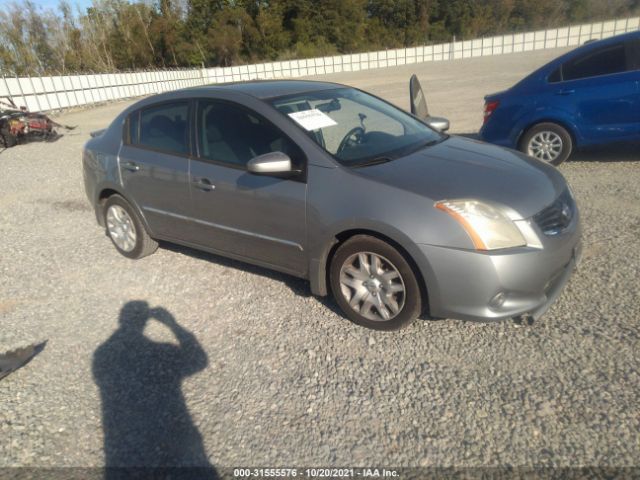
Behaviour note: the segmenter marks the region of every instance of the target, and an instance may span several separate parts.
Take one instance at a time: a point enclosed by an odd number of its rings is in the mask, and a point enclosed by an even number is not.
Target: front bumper
[[[576,216],[573,223],[561,236],[544,238],[543,249],[525,247],[494,252],[480,252],[428,245],[418,245],[427,264],[420,266],[426,281],[431,315],[435,317],[469,320],[499,320],[527,314],[536,319],[543,315],[560,294],[580,260],[581,248],[579,220]]]

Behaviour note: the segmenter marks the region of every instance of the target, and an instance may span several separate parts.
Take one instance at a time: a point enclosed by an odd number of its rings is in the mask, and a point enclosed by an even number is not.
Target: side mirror
[[[450,126],[449,120],[442,117],[434,117],[429,114],[426,99],[417,76],[414,73],[410,79],[410,101],[411,113],[418,118],[423,121],[436,130],[443,132],[447,131]]]
[[[429,125],[436,130],[441,132],[445,132],[449,129],[450,125],[449,120],[445,118],[439,117],[434,117],[430,116],[423,120]]]
[[[294,173],[290,157],[283,153],[278,151],[260,155],[253,158],[247,163],[247,170],[253,174],[264,175],[273,175]]]

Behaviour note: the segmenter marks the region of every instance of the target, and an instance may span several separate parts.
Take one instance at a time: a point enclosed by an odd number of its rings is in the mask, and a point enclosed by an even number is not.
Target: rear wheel
[[[133,207],[120,195],[114,194],[107,199],[104,209],[104,216],[107,233],[117,250],[123,255],[129,258],[136,259],[142,258],[151,254],[157,249],[158,243],[150,237],[145,229],[139,216]]]
[[[520,150],[525,153],[533,157],[554,165],[559,165],[569,157],[573,148],[572,138],[565,128],[555,123],[546,122],[532,126],[524,135],[520,143]]]
[[[380,330],[393,330],[401,328],[412,321],[421,313],[422,303],[421,292],[415,274],[406,259],[394,248],[382,240],[366,235],[357,235],[348,240],[338,248],[332,260],[330,268],[330,281],[332,292],[336,301],[347,317],[355,323],[370,328]]]

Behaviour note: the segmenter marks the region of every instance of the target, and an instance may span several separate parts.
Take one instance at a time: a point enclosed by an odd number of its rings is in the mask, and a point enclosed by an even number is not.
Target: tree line
[[[211,67],[369,51],[451,41],[454,36],[459,40],[512,32],[556,27],[568,24],[622,17],[640,13],[640,0],[128,0],[93,0],[91,6],[82,10],[62,0],[56,9],[45,9],[29,0],[5,4],[0,10],[0,71],[6,75],[35,75],[78,72],[108,72],[154,68]]]

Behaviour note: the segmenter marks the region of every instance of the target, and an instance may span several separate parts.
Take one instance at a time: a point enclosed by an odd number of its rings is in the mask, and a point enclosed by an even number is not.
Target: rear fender
[[[108,197],[114,194],[117,194],[124,198],[134,209],[137,213],[149,235],[153,237],[153,233],[143,212],[136,203],[129,198],[122,190],[120,185],[110,182],[102,182],[96,190],[96,195],[93,200],[93,204],[95,209],[96,220],[101,227],[106,227],[104,220],[104,205]]]
[[[531,114],[524,117],[513,126],[510,136],[513,145],[519,146],[520,141],[525,132],[532,127],[540,123],[554,123],[559,125],[566,129],[571,136],[575,146],[580,146],[584,141],[579,129],[573,119],[573,115],[558,109],[552,108],[538,108]]]

